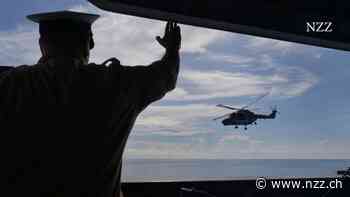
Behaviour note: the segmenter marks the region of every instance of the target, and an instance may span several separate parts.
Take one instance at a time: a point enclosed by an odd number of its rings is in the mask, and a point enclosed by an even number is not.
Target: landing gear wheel
[[[238,129],[238,126],[235,126],[235,129]]]
[[[244,127],[244,130],[247,130],[247,127]]]

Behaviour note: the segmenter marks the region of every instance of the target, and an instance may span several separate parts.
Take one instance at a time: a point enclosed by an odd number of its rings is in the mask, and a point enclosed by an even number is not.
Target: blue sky
[[[286,42],[188,26],[182,26],[183,41],[181,67],[177,88],[162,100],[153,104],[140,115],[128,142],[125,157],[130,158],[350,158],[349,142],[350,96],[347,85],[350,81],[349,53],[341,51]],[[68,0],[54,1],[50,0],[24,1],[15,0],[2,4],[0,16],[0,65],[34,64],[40,56],[37,40],[38,38],[37,25],[26,20],[25,16],[32,13],[68,9],[101,14],[101,18],[93,25],[96,47],[92,52],[91,61],[99,64],[110,57],[117,57],[125,65],[147,65],[161,57],[164,51],[153,38],[163,32],[164,22],[104,12],[81,0]],[[232,127],[225,127],[211,119],[229,111],[214,106],[219,103],[236,106],[243,106],[266,92],[271,92],[266,98],[256,105],[268,113],[270,106],[277,105],[280,112],[276,120],[259,121],[257,126],[250,126],[246,132],[242,129],[236,130]]]

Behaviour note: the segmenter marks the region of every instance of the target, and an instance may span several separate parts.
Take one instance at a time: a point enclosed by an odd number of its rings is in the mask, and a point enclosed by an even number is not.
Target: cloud
[[[241,133],[223,132],[221,136],[212,142],[209,142],[210,137],[213,137],[213,135],[205,137],[191,136],[186,137],[187,140],[177,141],[173,141],[170,137],[168,140],[151,138],[143,139],[139,139],[131,138],[128,142],[126,150],[126,158],[170,158],[172,159],[183,158],[229,159],[307,159],[343,159],[350,158],[350,153],[343,148],[349,146],[349,143],[345,140],[330,140],[325,143],[317,139],[312,140],[308,140],[308,143],[285,143],[274,140],[275,141],[265,141],[257,137]]]
[[[310,45],[308,45],[297,43],[278,40],[268,38],[258,37],[251,37],[245,46],[245,48],[252,51],[253,52],[259,52],[263,51],[265,53],[276,53],[280,55],[302,54],[305,53],[312,54],[312,56],[316,58],[320,58],[322,53],[319,53],[324,50],[323,48]]]
[[[295,50],[300,44],[289,42],[277,40],[267,38],[259,37],[252,37],[249,41],[245,48],[247,48],[251,50],[257,50],[264,49],[264,50],[269,52],[274,51],[282,52],[283,53],[287,53]]]
[[[149,106],[140,116],[136,122],[135,129],[135,135],[148,135],[153,134],[169,136],[189,136],[201,133],[201,134],[206,133],[212,132],[212,129],[205,127],[208,125],[204,122],[212,122],[212,119],[218,115],[221,115],[222,110],[214,106],[205,104],[186,104],[188,105],[174,106]]]
[[[220,144],[223,144],[235,142],[245,142],[249,144],[256,144],[261,143],[263,142],[255,139],[253,139],[250,136],[239,133],[229,133],[229,134],[222,136],[222,137],[219,141]]]
[[[164,99],[171,101],[191,101],[233,97],[250,96],[257,96],[270,91],[272,96],[287,97],[299,96],[317,84],[318,78],[310,72],[301,68],[295,67],[286,67],[282,69],[276,69],[267,74],[259,73],[234,71],[230,72],[218,70],[193,70],[187,69],[181,72],[178,87],[172,92],[167,95]]]
[[[93,12],[101,15],[101,18],[95,23],[93,27],[95,34],[96,47],[93,52],[92,57],[92,61],[101,62],[111,57],[118,57],[123,63],[128,65],[147,64],[157,59],[165,52],[155,39],[156,36],[161,36],[164,34],[165,22],[154,20],[102,11],[91,6],[83,5],[85,6],[77,6],[71,9],[77,11]],[[228,33],[185,25],[181,25],[182,31],[182,53],[205,53],[209,44],[225,38]]]
[[[0,65],[6,65],[13,66],[23,64],[34,64],[40,56],[38,42],[38,33],[35,32],[33,27],[29,27],[24,25],[18,25],[16,29],[12,30],[4,31],[0,32]]]
[[[255,62],[256,58],[249,56],[237,54],[226,54],[209,52],[206,57],[207,59],[219,62],[223,62],[227,64],[232,64],[236,66],[238,65],[242,65],[246,66],[247,64]]]
[[[212,135],[204,136],[186,136],[186,140],[174,141],[170,138],[161,140],[154,138],[141,139],[131,138],[127,145],[126,152],[127,158],[173,158],[171,159],[180,158],[210,158],[208,159],[223,158],[227,159],[234,158],[238,158],[245,154],[251,155],[258,151],[261,146],[262,142],[244,134],[227,132],[223,132],[223,136],[216,139],[211,139],[209,137],[216,138]],[[209,141],[213,140],[213,142]]]
[[[169,158],[173,159],[180,158],[192,158],[190,159],[199,158],[208,158],[208,153],[204,152],[206,151],[204,143],[199,142],[201,141],[186,143],[176,143],[160,141],[152,140],[130,140],[128,142],[125,154],[127,158]]]
[[[183,25],[183,44],[182,53],[199,53],[202,57],[219,62],[223,68],[228,68],[232,64],[240,64],[250,68],[245,70],[242,66],[240,71],[234,70],[208,70],[186,69],[181,72],[178,88],[165,98],[170,101],[194,101],[228,97],[251,96],[256,96],[271,90],[274,95],[289,97],[301,95],[315,85],[318,80],[316,76],[309,72],[296,67],[274,66],[274,59],[267,55],[262,55],[261,57],[236,54],[231,54],[215,53],[209,50],[210,45],[229,38],[236,38],[225,32]],[[91,54],[91,61],[100,63],[111,57],[117,57],[124,64],[128,65],[148,64],[160,58],[164,51],[154,39],[156,35],[162,35],[165,23],[154,20],[146,19],[118,14],[102,11],[88,4],[73,6],[71,10],[91,12],[99,14],[102,16],[93,26],[96,45]],[[37,42],[38,34],[34,27],[26,25],[19,25],[17,29],[5,32],[0,32],[1,40],[0,38],[1,50],[0,63],[6,65],[34,64],[40,56],[39,48]],[[262,38],[249,37],[247,41],[252,48],[271,46],[285,48],[293,48],[295,44],[280,44],[280,41]],[[265,74],[257,73],[256,70],[270,69],[269,74]]]
[[[124,65],[146,65],[160,58],[165,50],[159,45],[155,39],[156,36],[161,36],[164,34],[165,22],[118,14],[113,13],[100,10],[94,7],[90,4],[85,4],[74,6],[68,10],[70,10],[90,12],[100,14],[101,18],[94,23],[93,27],[94,37],[96,45],[91,54],[91,62],[101,63],[111,57],[117,57]],[[33,23],[19,24],[17,29],[4,32],[0,32],[0,39],[1,49],[0,64],[8,65],[29,64],[34,64],[40,56],[40,52],[38,44],[38,31]],[[225,38],[226,33],[214,30],[194,27],[186,25],[181,25],[182,29],[183,40],[182,53],[203,53],[207,51],[208,46],[212,43]]]

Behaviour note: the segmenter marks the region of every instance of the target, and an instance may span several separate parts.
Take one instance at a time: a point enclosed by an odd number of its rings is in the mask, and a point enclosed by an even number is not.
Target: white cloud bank
[[[136,122],[135,129],[135,135],[146,135],[155,134],[169,136],[188,136],[200,133],[206,133],[214,131],[203,126],[203,122],[212,122],[212,119],[221,114],[223,110],[211,105],[203,104],[187,104],[189,105],[173,106],[151,106],[146,109],[140,116]]]
[[[132,65],[148,64],[160,58],[164,51],[154,38],[157,36],[162,36],[164,32],[165,22],[118,14],[102,11],[88,4],[81,6],[75,6],[69,10],[92,12],[101,15],[101,18],[94,23],[93,29],[96,46],[91,53],[91,62],[100,63],[111,57],[117,57],[123,64]],[[15,30],[11,30],[4,32],[0,32],[0,45],[2,46],[0,50],[0,64],[6,65],[29,64],[34,64],[40,56],[40,51],[38,45],[38,31],[37,26],[33,23],[20,24]],[[183,25],[182,28],[183,41],[182,50],[183,53],[202,53],[206,52],[208,45],[211,43],[225,38],[226,33],[223,32]]]
[[[34,64],[40,56],[38,42],[38,34],[34,32],[34,27],[30,27],[23,25],[19,25],[16,29],[0,32],[0,65],[12,66],[16,66],[22,64]]]
[[[95,23],[93,27],[95,34],[96,48],[93,52],[92,61],[101,62],[111,57],[116,57],[121,60],[121,62],[127,65],[133,65],[148,64],[157,59],[165,52],[155,39],[156,36],[161,36],[164,34],[165,22],[118,14],[102,11],[91,6],[78,6],[71,9],[73,10],[97,13],[101,15],[101,18]],[[228,33],[185,25],[181,25],[182,31],[182,53],[203,53],[207,51],[208,45],[221,39],[224,39]]]
[[[307,144],[282,144],[278,142],[270,143],[244,133],[230,133],[226,132],[219,140],[213,143],[209,143],[207,138],[201,137],[188,137],[190,140],[179,142],[172,142],[171,139],[167,140],[146,139],[142,140],[139,139],[128,141],[125,158],[163,158],[178,159],[187,158],[192,159],[196,158],[203,159],[259,159],[339,159],[350,158],[350,153],[343,148],[348,146],[348,142],[345,140],[341,141],[335,140],[328,142],[326,147],[319,139],[310,140]]]
[[[232,72],[217,70],[198,70],[184,69],[181,73],[179,79],[180,85],[172,92],[167,95],[165,99],[172,101],[195,101],[212,99],[249,96],[257,96],[269,92],[275,97],[292,97],[301,95],[313,87],[318,83],[318,77],[312,73],[304,69],[297,67],[288,67],[280,65],[280,67],[276,66],[268,74],[264,74],[245,72]]]

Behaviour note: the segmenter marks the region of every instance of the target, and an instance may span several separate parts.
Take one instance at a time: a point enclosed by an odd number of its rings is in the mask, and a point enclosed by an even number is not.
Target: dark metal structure
[[[266,196],[271,197],[342,197],[349,196],[350,188],[349,179],[345,179],[340,177],[325,177],[321,178],[300,178],[278,179],[268,179],[268,181],[277,180],[286,180],[299,181],[303,182],[308,181],[324,182],[328,184],[331,181],[337,180],[342,182],[342,188],[332,189],[292,189],[272,188],[271,185],[267,185],[265,189],[257,189],[256,184],[256,180],[252,179],[232,180],[198,181],[187,181],[165,182],[156,182],[124,183],[123,186],[123,191],[126,197],[204,197],[212,196],[219,197],[233,197],[237,196],[250,197],[262,197]]]
[[[282,0],[246,0],[242,1],[222,0],[179,0],[175,1],[153,0],[88,0],[101,9],[120,13],[162,20],[173,20],[185,24],[193,25],[240,33],[300,43],[343,50],[350,51],[350,11],[350,2],[345,0],[312,0],[304,1]]]
[[[346,170],[341,170],[337,171],[337,174],[340,175],[345,178],[350,178],[350,167]]]

